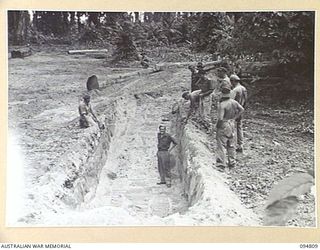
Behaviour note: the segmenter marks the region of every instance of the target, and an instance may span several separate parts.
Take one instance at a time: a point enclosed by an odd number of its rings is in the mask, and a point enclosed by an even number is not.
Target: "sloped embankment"
[[[129,159],[134,149],[130,144],[128,148],[118,144],[124,140],[116,137],[127,137],[128,141],[134,141],[135,146],[144,148],[139,144],[139,132],[130,134],[130,129],[140,126],[144,133],[148,132],[143,124],[148,124],[153,128],[149,133],[144,135],[148,137],[152,131],[156,131],[158,121],[155,119],[152,124],[137,117],[138,121],[142,120],[141,124],[133,123],[131,128],[129,123],[135,118],[131,114],[136,114],[131,105],[127,105],[126,98],[113,103],[115,112],[112,117],[115,120],[106,119],[107,123],[127,128],[115,134],[116,126],[108,126],[102,133],[93,129],[88,132],[88,136],[84,142],[79,143],[79,148],[73,150],[64,161],[74,166],[72,173],[75,176],[67,195],[62,198],[67,204],[75,206],[84,203],[88,204],[81,209],[89,209],[117,207],[126,213],[131,224],[160,225],[213,225],[217,226],[226,225],[243,225],[250,226],[259,224],[257,217],[252,210],[245,208],[237,196],[228,187],[224,176],[213,168],[214,157],[206,146],[207,137],[190,122],[186,125],[182,122],[185,112],[180,112],[170,118],[171,129],[180,143],[175,155],[176,159],[176,166],[173,172],[177,173],[173,188],[180,188],[180,191],[173,189],[171,191],[166,188],[155,185],[157,180],[155,167],[149,168],[153,173],[145,175],[153,180],[145,179],[140,186],[137,182],[137,176],[130,178],[133,172],[143,174],[141,170],[149,171],[147,165],[155,165],[155,157],[145,156],[142,150],[135,163],[126,170],[120,167],[133,161]],[[177,206],[176,210],[166,214],[167,207],[175,206],[172,201],[178,198],[183,203],[187,203],[185,207]],[[99,185],[101,171],[110,178],[102,178],[102,191],[96,192],[96,189]],[[156,142],[143,139],[140,142],[144,144],[148,154],[154,154],[146,148],[148,143],[156,144]],[[102,197],[106,192],[113,197],[119,197],[108,203],[106,197]],[[182,196],[171,197],[175,192],[177,196],[180,192]],[[130,173],[128,178],[123,172]],[[94,204],[90,204],[90,200],[95,200]],[[110,152],[109,147],[116,147]],[[128,126],[129,134],[125,135]],[[111,154],[119,154],[120,158]],[[105,163],[111,158],[109,165]],[[120,220],[119,224],[127,223]],[[122,114],[116,114],[120,109]],[[108,190],[113,188],[113,194]],[[150,202],[157,200],[157,204]],[[84,153],[87,147],[89,150]],[[122,170],[122,175],[118,171]],[[157,211],[161,211],[160,215]]]
[[[174,220],[177,225],[202,225],[239,226],[237,225],[253,226],[258,225],[259,221],[257,216],[252,210],[245,208],[235,193],[231,191],[227,184],[226,177],[214,168],[215,156],[211,153],[207,147],[208,143],[208,139],[205,133],[196,128],[191,121],[184,125],[183,121],[186,111],[181,107],[175,118],[173,125],[177,135],[180,141],[178,158],[177,162],[181,180],[183,182],[185,195],[187,199],[189,207],[188,211],[183,215],[175,215]]]
[[[103,116],[98,118],[105,124],[105,130],[100,130],[97,125],[83,130],[83,135],[78,142],[73,145],[72,149],[64,154],[59,163],[59,167],[65,171],[64,179],[62,180],[63,192],[60,198],[68,205],[75,208],[85,201],[88,196],[96,191],[95,189],[99,182],[100,174],[101,170],[105,163],[108,157],[108,153],[113,135],[115,130],[115,124],[118,114],[118,108],[122,99],[107,101],[96,106],[96,109],[105,111]]]

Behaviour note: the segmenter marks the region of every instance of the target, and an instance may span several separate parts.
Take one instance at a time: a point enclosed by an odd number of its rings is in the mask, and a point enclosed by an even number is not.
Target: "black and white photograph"
[[[10,227],[74,227],[151,226],[219,226],[316,228],[317,224],[315,168],[314,155],[315,11],[281,11],[158,12],[91,10],[7,9],[7,17],[8,127],[6,177],[6,225]]]

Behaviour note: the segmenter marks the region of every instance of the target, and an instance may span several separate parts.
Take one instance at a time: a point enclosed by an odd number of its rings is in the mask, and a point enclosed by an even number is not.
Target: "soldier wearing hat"
[[[227,82],[223,82],[220,88],[221,90],[221,97],[220,102],[218,106],[218,116],[217,114],[218,121],[216,126],[217,128],[216,138],[217,142],[216,159],[216,165],[219,169],[223,170],[227,167],[231,168],[235,167],[236,162],[235,161],[236,134],[235,133],[235,120],[243,113],[244,109],[238,102],[230,98],[230,93],[232,88],[231,84]]]
[[[204,74],[207,72],[204,70],[204,66],[202,62],[198,62],[197,66],[198,74]]]
[[[196,85],[196,86],[202,91],[198,93],[200,98],[199,100],[200,106],[200,114],[203,120],[205,118],[205,114],[210,112],[206,112],[207,107],[208,108],[210,109],[210,105],[211,93],[212,93],[214,88],[212,80],[207,77],[206,75],[207,71],[211,70],[211,68],[205,70],[202,62],[198,62],[197,67],[198,72],[197,75],[198,75],[198,79]]]
[[[99,128],[102,129],[104,128],[104,125],[100,123],[96,116],[95,115],[91,107],[90,100],[90,95],[86,94],[85,94],[80,102],[78,109],[80,116],[80,121],[79,119],[80,124],[80,128],[87,128],[95,124],[98,124]]]
[[[202,62],[198,62],[197,66],[198,74],[203,75],[204,75],[208,72],[213,69],[215,69],[215,66],[210,68],[204,69],[204,64]]]
[[[202,62],[198,62],[197,65],[197,67],[198,71],[199,69],[203,69],[204,67],[204,66]]]
[[[205,70],[202,62],[198,62],[196,67],[191,65],[188,66],[188,68],[191,72],[191,92],[195,91],[200,89],[200,85],[203,80],[204,77],[207,71]]]
[[[245,87],[240,83],[240,78],[235,74],[234,74],[230,76],[230,80],[233,87],[233,89],[231,93],[231,98],[237,101],[241,106],[245,108],[247,103],[247,91]],[[236,118],[236,122],[237,142],[237,147],[236,151],[239,152],[243,152],[243,137],[242,120],[242,116],[241,114],[237,120]]]
[[[210,116],[211,100],[212,99],[211,95],[214,89],[215,85],[212,79],[209,79],[206,75],[207,72],[215,68],[216,67],[207,68],[209,69],[204,69],[204,65],[202,62],[198,62],[195,70],[192,66],[189,66],[189,69],[193,72],[197,71],[195,72],[193,78],[192,77],[191,93],[195,92],[196,94],[195,95],[197,99],[199,96],[199,113],[203,121],[206,120],[206,116]],[[198,90],[202,90],[199,93]]]
[[[197,85],[199,78],[198,73],[195,67],[196,66],[189,65],[188,68],[191,72],[191,92],[192,92],[199,89],[199,86]]]
[[[217,115],[216,111],[217,111],[221,96],[221,85],[224,83],[226,83],[230,85],[231,86],[230,80],[227,75],[227,69],[223,67],[219,67],[216,71],[217,79],[216,85],[213,92],[211,100],[211,106],[210,104],[211,109],[210,114],[211,118],[211,122],[212,124],[216,124],[217,120]],[[212,134],[214,134],[214,130],[211,130]]]
[[[217,69],[217,73],[218,81],[220,81],[222,84],[222,82],[226,82],[230,84],[231,83],[229,78],[227,74],[228,72],[228,71],[225,67],[221,67]]]

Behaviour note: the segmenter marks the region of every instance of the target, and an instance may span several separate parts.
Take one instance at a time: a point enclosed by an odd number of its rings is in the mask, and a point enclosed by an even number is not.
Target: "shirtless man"
[[[218,117],[216,138],[217,142],[217,150],[216,165],[219,169],[223,170],[227,167],[231,168],[235,167],[236,161],[235,163],[236,141],[235,120],[243,113],[244,109],[239,103],[230,97],[230,93],[232,88],[231,84],[224,82],[221,86],[221,97],[220,102],[218,106]],[[227,157],[225,156],[227,151]]]

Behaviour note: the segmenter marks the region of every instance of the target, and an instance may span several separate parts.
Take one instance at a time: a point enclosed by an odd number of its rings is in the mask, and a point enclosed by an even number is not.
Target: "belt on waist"
[[[165,152],[169,150],[159,150],[158,148],[158,151],[164,151]]]

